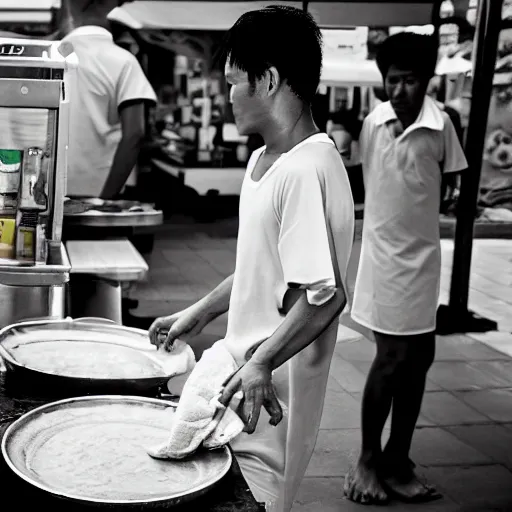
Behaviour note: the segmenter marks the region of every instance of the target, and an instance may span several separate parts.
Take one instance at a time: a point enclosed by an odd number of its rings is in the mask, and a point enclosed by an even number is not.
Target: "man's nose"
[[[401,82],[400,82],[396,84],[393,90],[393,97],[395,98],[399,98],[403,96],[405,92],[405,88],[403,83]]]

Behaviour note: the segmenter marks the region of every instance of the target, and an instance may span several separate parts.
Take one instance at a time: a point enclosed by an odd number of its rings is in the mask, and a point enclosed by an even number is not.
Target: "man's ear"
[[[281,79],[279,73],[276,68],[272,66],[267,70],[266,77],[266,92],[268,96],[273,96],[277,91],[281,85]]]

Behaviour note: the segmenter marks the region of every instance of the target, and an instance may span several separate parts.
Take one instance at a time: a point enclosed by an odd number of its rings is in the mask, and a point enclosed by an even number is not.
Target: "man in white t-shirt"
[[[186,310],[156,320],[150,330],[151,341],[159,346],[158,332],[170,328],[165,347],[178,337],[187,339],[202,330],[212,319],[228,311],[227,334],[221,341],[241,369],[225,386],[221,402],[227,405],[237,390],[243,390],[244,403],[240,414],[247,430],[230,443],[245,479],[257,501],[265,504],[266,511],[289,512],[314,448],[320,423],[330,364],[336,341],[338,318],[346,303],[346,275],[354,234],[354,207],[347,174],[337,149],[325,133],[320,134],[312,119],[311,103],[318,86],[322,62],[321,33],[311,16],[298,9],[276,6],[244,14],[228,33],[226,44],[227,61],[225,71],[238,130],[242,135],[260,134],[266,144],[254,152],[249,162],[240,197],[240,219],[235,272],[206,297]],[[284,415],[277,398],[288,407]]]
[[[410,33],[401,33],[387,38],[376,58],[389,100],[381,104],[365,119],[360,139],[365,193],[365,210],[361,252],[353,302],[352,320],[373,332],[377,347],[376,355],[368,376],[362,403],[362,446],[359,461],[346,477],[345,492],[350,499],[363,503],[381,503],[393,496],[407,502],[425,501],[440,498],[439,494],[416,477],[409,456],[411,442],[424,395],[426,376],[435,356],[436,313],[440,283],[441,260],[439,214],[442,174],[463,171],[468,166],[451,119],[426,94],[428,83],[434,73],[438,50],[432,37]],[[392,420],[390,436],[385,448],[381,448],[382,430],[392,407]]]
[[[68,196],[86,197],[115,198],[122,190],[135,167],[145,132],[145,106],[156,102],[156,96],[138,61],[131,53],[115,44],[112,35],[107,29],[97,25],[84,25],[74,29],[62,39],[71,43],[80,62],[77,72],[76,89],[71,91],[70,122],[67,192]]]

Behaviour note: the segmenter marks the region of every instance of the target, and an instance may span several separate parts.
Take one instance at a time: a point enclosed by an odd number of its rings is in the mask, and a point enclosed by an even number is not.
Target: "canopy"
[[[61,0],[0,0],[0,23],[50,23],[52,19],[52,10],[60,9],[61,5]]]
[[[382,79],[375,61],[369,60],[353,60],[341,57],[335,58],[327,54],[324,58],[321,79],[321,84],[329,86],[380,86],[382,83]],[[444,57],[439,60],[436,70],[436,75],[454,75],[465,74],[471,71],[471,62],[459,57],[448,58]]]
[[[324,58],[321,79],[321,84],[328,86],[378,86],[382,84],[382,78],[375,61],[367,60],[353,60],[340,58],[336,60],[328,57]]]
[[[135,0],[116,8],[109,13],[108,18],[133,29],[216,30],[228,30],[243,13],[273,4],[289,5],[302,9],[304,2],[276,1],[192,1]],[[350,0],[342,2],[307,2],[308,9],[321,28],[337,28],[345,26],[399,26],[424,25],[432,23],[435,0],[415,0],[411,2],[403,0],[386,1],[372,0],[365,1]]]

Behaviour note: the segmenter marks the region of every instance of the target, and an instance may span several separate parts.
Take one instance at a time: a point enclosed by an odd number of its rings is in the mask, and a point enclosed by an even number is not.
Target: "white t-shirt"
[[[322,289],[336,287],[326,224],[325,207],[333,234],[334,242],[340,241],[342,247],[336,247],[340,272],[344,279],[352,244],[354,207],[347,175],[341,159],[332,141],[324,134],[316,134],[297,145],[279,158],[259,181],[252,181],[253,168],[266,147],[259,148],[251,156],[241,190],[236,263],[225,341],[236,359],[241,363],[245,361],[245,354],[258,342],[272,335],[284,318],[279,311],[290,282],[307,289],[308,299],[311,304],[320,304],[323,300]]]
[[[239,364],[245,362],[246,355],[256,344],[272,335],[284,320],[284,315],[279,311],[289,283],[294,283],[307,290],[308,301],[312,304],[321,304],[327,300],[335,285],[334,260],[338,265],[342,285],[346,288],[346,276],[354,235],[354,207],[348,177],[340,156],[333,143],[325,134],[317,134],[300,143],[287,153],[281,156],[258,182],[253,181],[252,175],[255,165],[265,148],[256,149],[249,162],[240,197],[240,220],[235,271],[229,310],[227,334],[222,341]],[[338,322],[337,317],[320,337],[274,372],[273,382],[278,398],[289,408],[278,427],[268,425],[268,416],[263,409],[255,432],[251,435],[241,434],[231,444],[244,477],[257,500],[269,504],[266,510],[280,512],[289,511],[312,454],[320,424],[330,364],[335,345]],[[330,249],[328,230],[332,235],[332,254]]]
[[[439,218],[442,174],[467,169],[467,162],[452,123],[447,114],[439,109],[431,98],[426,97],[417,121],[397,137],[393,133],[393,122],[398,118],[389,102],[381,103],[365,120],[360,138],[365,194],[365,209],[361,253],[353,300],[352,317],[354,321],[372,330],[386,334],[411,335],[434,331],[436,326],[436,314],[439,291],[441,258]]]
[[[93,26],[84,26],[73,31],[63,39],[71,42],[79,60],[75,90],[70,91],[70,122],[67,191],[68,195],[99,197],[109,173],[115,153],[122,136],[119,112],[119,107],[124,103],[136,100],[156,102],[156,96],[139,63],[133,55],[113,42],[112,35],[104,28]]]

